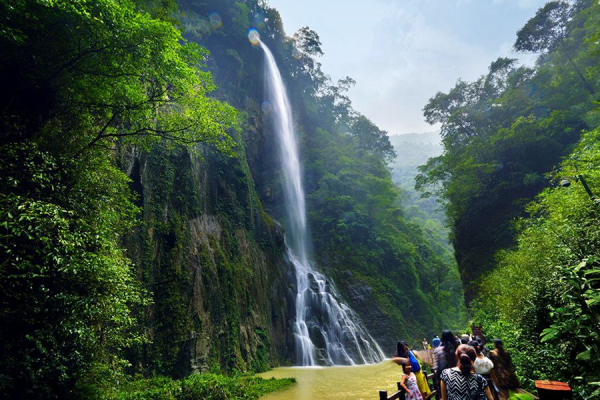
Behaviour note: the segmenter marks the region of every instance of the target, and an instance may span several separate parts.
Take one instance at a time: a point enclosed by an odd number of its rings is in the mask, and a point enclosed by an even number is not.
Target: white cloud
[[[430,130],[423,118],[421,110],[437,91],[448,91],[455,83],[458,78],[469,80],[475,79],[486,71],[487,66],[491,60],[486,60],[486,51],[462,40],[446,28],[428,23],[427,16],[421,13],[419,9],[407,7],[399,10],[383,19],[377,30],[378,46],[371,49],[358,73],[361,77],[352,93],[355,108],[374,120],[383,129],[392,134]]]
[[[364,114],[383,129],[392,134],[432,130],[423,120],[421,109],[437,91],[448,91],[460,79],[471,81],[486,73],[490,63],[500,56],[522,58],[511,51],[516,32],[546,0],[381,0],[368,2],[352,0],[269,0],[270,4],[281,12],[286,32],[293,32],[302,26],[308,25],[320,35],[325,55],[321,60],[324,72],[336,80],[350,75],[358,83],[349,93],[355,109]]]

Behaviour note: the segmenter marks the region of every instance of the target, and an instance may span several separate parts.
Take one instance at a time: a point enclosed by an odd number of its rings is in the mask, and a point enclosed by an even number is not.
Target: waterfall
[[[294,329],[296,352],[296,363],[303,366],[310,366],[319,364],[332,365],[350,365],[379,362],[385,357],[375,341],[368,333],[357,316],[347,305],[342,302],[334,287],[329,284],[325,276],[313,269],[309,261],[309,240],[307,228],[305,198],[301,175],[301,169],[290,104],[286,92],[279,70],[271,52],[262,42],[258,42],[264,51],[266,59],[265,74],[267,97],[272,109],[271,115],[274,127],[280,146],[280,156],[283,178],[285,208],[287,213],[286,240],[288,247],[288,258],[294,267],[297,281],[296,318]]]

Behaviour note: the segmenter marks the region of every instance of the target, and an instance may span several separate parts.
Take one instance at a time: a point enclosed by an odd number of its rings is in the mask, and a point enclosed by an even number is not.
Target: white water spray
[[[296,352],[296,362],[304,367],[320,364],[333,365],[350,365],[379,362],[385,357],[377,344],[362,325],[355,313],[346,305],[338,300],[339,296],[323,275],[311,267],[308,258],[308,248],[309,240],[307,231],[305,199],[301,176],[300,164],[290,105],[282,79],[272,53],[264,44],[260,43],[266,57],[265,78],[269,102],[271,103],[273,124],[280,144],[280,156],[283,175],[284,197],[288,220],[286,232],[286,242],[289,246],[288,257],[294,266],[297,282],[296,317],[294,329]]]

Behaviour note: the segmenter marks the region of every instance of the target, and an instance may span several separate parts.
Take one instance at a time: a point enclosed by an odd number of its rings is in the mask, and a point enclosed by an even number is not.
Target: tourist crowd
[[[433,354],[431,361],[434,372],[434,385],[439,394],[439,398],[443,400],[501,400],[530,398],[529,394],[517,390],[520,386],[512,364],[510,355],[503,347],[501,339],[494,339],[492,351],[487,348],[481,337],[475,337],[465,334],[460,337],[456,336],[450,331],[446,330],[441,334],[441,338],[436,335],[431,342],[431,346],[424,338],[422,343],[424,352],[416,352],[427,355]],[[410,350],[406,341],[399,341],[397,347],[397,355],[391,360],[403,367],[403,374],[400,384],[406,394],[406,400],[422,400],[428,397],[431,392],[421,363],[414,351]]]

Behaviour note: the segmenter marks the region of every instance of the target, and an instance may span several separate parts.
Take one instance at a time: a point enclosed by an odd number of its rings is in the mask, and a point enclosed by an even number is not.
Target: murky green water
[[[267,379],[273,377],[277,378],[294,377],[298,381],[295,386],[287,390],[270,394],[261,398],[261,400],[325,400],[330,399],[377,400],[379,390],[386,390],[390,393],[396,391],[396,383],[401,378],[402,368],[389,360],[385,360],[378,364],[348,367],[344,366],[334,367],[297,367],[279,368],[257,375]]]

